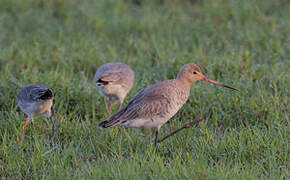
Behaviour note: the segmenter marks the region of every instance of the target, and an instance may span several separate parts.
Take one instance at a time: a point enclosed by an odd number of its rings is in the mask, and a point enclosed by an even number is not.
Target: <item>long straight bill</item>
[[[203,81],[210,82],[210,83],[218,85],[224,87],[234,90],[239,91],[239,90],[230,86],[226,85],[214,80],[210,79],[206,77],[204,77]]]

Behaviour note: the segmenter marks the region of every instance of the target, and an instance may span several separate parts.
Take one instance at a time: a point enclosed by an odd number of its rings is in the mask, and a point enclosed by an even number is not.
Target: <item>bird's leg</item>
[[[159,140],[158,139],[159,128],[156,128],[155,135],[155,141],[154,144],[156,148],[157,146],[157,144]]]
[[[122,103],[124,103],[120,101],[119,104],[119,111],[122,107]]]
[[[110,97],[109,99],[108,106],[109,112],[112,113],[112,109],[113,105],[114,105],[118,102],[117,99],[113,98],[115,97]]]
[[[55,118],[51,117],[52,121],[52,137],[54,137],[55,131],[55,124],[54,119]]]
[[[19,117],[21,123],[22,121],[22,114],[23,113],[19,112]]]
[[[157,143],[161,143],[161,142],[175,134],[180,131],[186,128],[188,128],[199,125],[199,124],[203,119],[204,121],[204,117],[201,117],[197,120],[195,120],[190,122],[186,124],[182,127],[172,132],[168,135],[159,140],[157,140]]]
[[[112,113],[112,104],[110,100],[108,102],[108,107],[109,113]]]
[[[110,97],[106,97],[105,101],[106,99],[106,102],[107,108],[110,114],[112,111],[112,107],[111,98]]]
[[[29,117],[31,125],[33,126],[34,120],[32,117]]]
[[[24,138],[25,136],[25,134],[27,126],[30,122],[31,121],[29,117],[26,117],[25,122],[25,123],[22,127],[23,130],[22,135]]]
[[[211,105],[203,115],[198,119],[192,121],[186,124],[182,127],[172,132],[168,135],[157,141],[157,143],[161,143],[161,142],[175,134],[180,131],[186,128],[189,128],[194,126],[198,126],[200,122],[204,120],[206,117],[210,115],[211,111],[210,111],[212,106],[214,105],[215,104]]]
[[[53,116],[51,117],[52,121],[52,133],[51,142],[50,143],[52,147],[54,144],[54,138],[53,140],[55,133],[55,120],[57,120],[57,116],[56,111],[52,106]]]
[[[119,111],[122,107],[123,101],[124,101],[124,97],[119,97]]]
[[[55,119],[53,119],[57,117],[55,109],[52,107],[53,115],[53,117],[51,117],[52,121],[52,137],[54,137],[55,131]]]
[[[55,118],[51,117],[52,123],[52,134],[50,144],[52,146],[54,146],[54,142],[55,128],[55,124],[54,119]]]

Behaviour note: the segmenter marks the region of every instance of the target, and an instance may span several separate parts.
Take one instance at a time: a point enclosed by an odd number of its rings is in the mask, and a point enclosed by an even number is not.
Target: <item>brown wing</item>
[[[122,63],[109,63],[101,66],[97,71],[94,78],[95,82],[95,83],[100,82],[100,83],[104,82],[106,83],[120,81],[124,75],[124,74],[128,74],[133,73],[133,77],[134,76],[134,72],[131,70],[129,66]]]
[[[105,128],[115,126],[126,122],[131,120],[138,119],[146,119],[154,116],[160,114],[169,103],[169,99],[164,95],[159,87],[162,83],[159,83],[152,86],[146,88],[138,92],[134,98],[124,107],[108,119],[104,121],[99,124],[100,127]]]
[[[102,75],[99,79],[103,80],[101,81],[110,82],[115,82],[120,80],[121,78],[121,74],[119,73],[106,73]]]

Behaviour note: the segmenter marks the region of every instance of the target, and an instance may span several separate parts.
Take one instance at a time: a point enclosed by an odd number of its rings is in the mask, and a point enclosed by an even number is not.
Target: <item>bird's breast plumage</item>
[[[178,112],[186,102],[189,96],[190,88],[181,86],[179,85],[178,81],[174,80],[173,79],[171,83],[169,83],[168,90],[166,91],[166,95],[168,98],[168,102],[164,108],[163,112],[159,115],[166,119],[166,121],[168,120]]]

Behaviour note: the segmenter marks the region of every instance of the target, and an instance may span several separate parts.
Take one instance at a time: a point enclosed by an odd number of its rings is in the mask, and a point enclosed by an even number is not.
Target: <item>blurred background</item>
[[[290,80],[289,76],[290,60],[290,4],[288,0],[267,0],[263,1],[245,0],[95,0],[0,0],[0,174],[5,177],[42,177],[46,175],[54,177],[89,178],[150,178],[188,178],[194,176],[201,178],[275,178],[286,178],[289,174],[286,166],[289,161],[289,94]],[[127,129],[102,131],[97,128],[97,124],[109,116],[105,109],[103,99],[98,96],[93,80],[94,73],[100,65],[108,62],[122,62],[128,64],[135,71],[136,82],[125,103],[141,89],[160,81],[175,77],[183,65],[189,63],[198,64],[204,73],[210,77],[240,89],[241,93],[236,93],[204,83],[193,84],[190,100],[164,128],[163,135],[202,114],[208,107],[213,106],[211,116],[196,130],[187,130],[165,142],[155,155],[149,136],[144,138],[140,137],[141,130]],[[17,92],[27,84],[45,84],[55,91],[54,117],[57,122],[58,130],[51,146],[50,121],[39,117],[34,126],[28,130],[28,139],[24,145],[17,144],[15,137],[21,134],[21,122],[19,118],[16,97]]]

